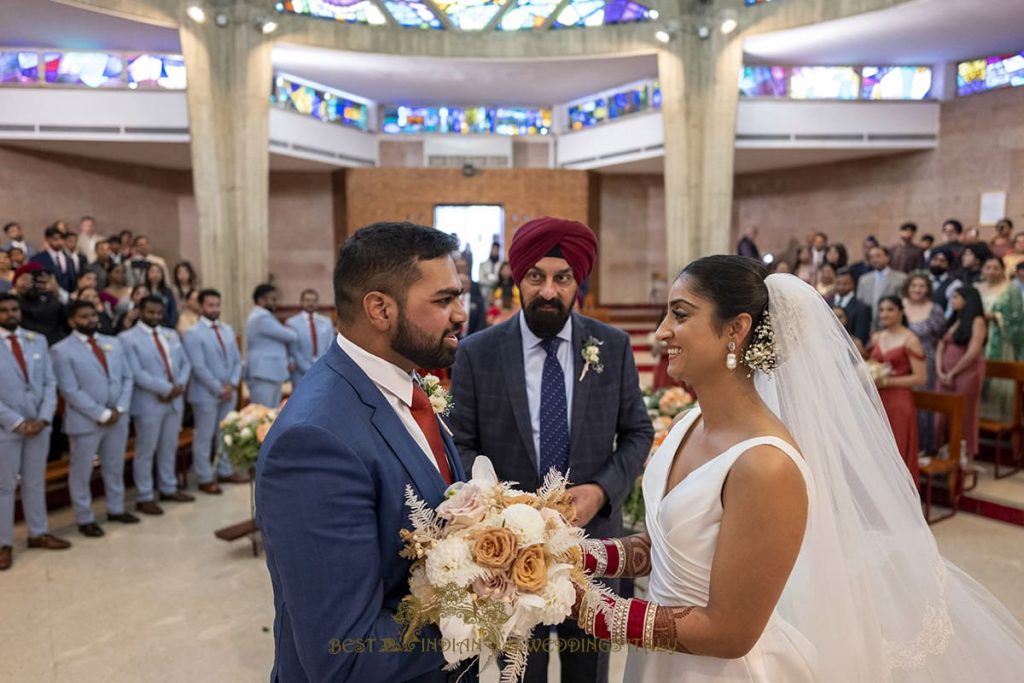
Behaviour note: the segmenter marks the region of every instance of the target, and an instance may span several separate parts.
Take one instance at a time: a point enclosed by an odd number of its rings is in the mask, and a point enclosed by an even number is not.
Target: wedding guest
[[[9,569],[12,563],[12,555],[15,495],[20,479],[21,499],[28,530],[28,547],[55,550],[70,548],[70,543],[49,533],[45,493],[46,463],[50,445],[51,424],[57,406],[56,383],[46,341],[43,336],[20,327],[21,313],[17,297],[10,293],[0,294],[0,385],[3,389],[0,393],[0,571]]]
[[[849,333],[850,327],[849,318],[845,309],[840,306],[832,306],[833,313],[834,313],[839,321]],[[859,338],[851,334],[851,338],[860,355],[863,357],[867,356],[864,342]]]
[[[1011,281],[1022,293],[1024,296],[1024,262],[1020,262],[1015,268],[1013,279]]]
[[[326,353],[335,337],[334,324],[331,318],[317,312],[319,301],[319,293],[313,289],[306,289],[300,295],[301,312],[297,313],[286,320],[286,324],[296,332],[297,340],[293,346],[290,360],[294,367],[290,377],[294,387],[318,359]]]
[[[869,255],[873,272],[862,277],[859,281],[857,287],[857,298],[871,308],[873,325],[878,323],[878,303],[883,297],[899,295],[907,278],[907,274],[892,270],[890,266],[890,254],[888,249],[878,246],[870,248]]]
[[[800,247],[797,252],[796,257],[796,267],[793,274],[802,280],[813,285],[815,280],[816,268],[813,262],[813,257],[811,248],[807,247]]]
[[[74,292],[77,287],[77,280],[74,267],[69,254],[65,251],[65,239],[61,230],[53,225],[45,229],[46,248],[30,258],[30,262],[38,263],[53,274],[59,287],[66,292]]]
[[[942,226],[942,233],[945,241],[942,246],[946,248],[950,256],[950,269],[954,271],[960,268],[960,257],[964,248],[963,241],[964,229],[963,225],[958,219],[946,219]]]
[[[873,249],[879,246],[879,242],[873,235],[869,235],[863,242],[862,246],[863,254],[863,260],[852,264],[848,267],[858,286],[862,276],[873,271],[874,269],[870,261],[870,254]]]
[[[124,494],[124,476],[125,452],[129,429],[128,415],[134,384],[128,358],[119,339],[99,332],[99,319],[96,310],[89,301],[79,299],[68,307],[68,322],[75,332],[53,347],[51,354],[59,390],[66,406],[63,429],[70,441],[70,466],[68,484],[78,529],[85,537],[102,537],[104,532],[97,522],[92,509],[91,483],[94,457],[99,455],[108,521],[130,524],[139,523],[139,518],[125,511]]]
[[[772,266],[771,271],[774,273],[792,273],[791,267],[788,261],[780,260],[775,262]]]
[[[1009,238],[1001,235],[993,239],[990,244],[991,254],[1004,260],[1011,253],[1011,243]]]
[[[75,272],[76,278],[80,278],[86,270],[89,262],[87,258],[80,252],[78,244],[78,234],[72,231],[68,231],[64,233],[65,235],[65,246],[66,252],[71,256],[71,263]]]
[[[20,249],[24,258],[30,258],[36,254],[37,250],[26,242],[23,229],[17,222],[9,222],[3,226],[3,231],[7,240],[7,244],[5,245],[8,249],[15,248]]]
[[[161,267],[165,281],[169,278],[169,271],[166,261],[161,257],[153,253],[150,241],[148,237],[144,235],[139,235],[132,238],[133,255],[132,259],[133,263],[137,260],[146,262],[148,264],[155,264]],[[145,277],[145,268],[141,272]]]
[[[1018,233],[1013,238],[1011,242],[1012,248],[1003,258],[1007,271],[1011,278],[1015,272],[1018,264],[1024,263],[1024,233]]]
[[[146,515],[162,515],[163,511],[155,500],[157,490],[161,501],[192,502],[195,498],[179,490],[175,469],[176,456],[184,409],[184,395],[189,381],[191,366],[177,333],[172,329],[160,325],[165,316],[163,299],[151,295],[142,300],[138,324],[118,336],[126,350],[134,381],[130,408],[136,437],[134,448],[133,477],[137,492],[136,509]],[[153,481],[154,459],[157,472],[156,487]]]
[[[199,290],[194,289],[186,294],[183,306],[179,314],[176,329],[180,335],[196,324],[199,320],[201,313],[198,300]]]
[[[88,262],[92,262],[98,259],[98,245],[107,241],[106,239],[97,233],[95,219],[91,216],[83,216],[79,221],[78,231],[80,236],[79,245],[81,252],[86,258]]]
[[[950,304],[951,294],[961,287],[963,283],[953,275],[951,270],[952,254],[946,247],[940,247],[933,250],[929,265],[929,278],[931,282],[933,293],[933,301],[942,308],[948,321],[952,316],[952,309]]]
[[[18,298],[21,316],[21,327],[39,333],[46,337],[47,343],[52,346],[65,337],[68,332],[62,303],[52,290],[55,286],[52,274],[41,265],[35,262],[29,262],[18,269],[15,273],[14,287],[12,291]]]
[[[966,230],[962,238],[963,243],[968,244],[975,244],[981,242],[980,231],[975,225]]]
[[[499,270],[499,279],[498,284],[495,288],[491,304],[487,312],[486,325],[488,327],[498,324],[515,316],[521,308],[519,289],[512,280],[512,271],[508,261],[503,261]]]
[[[86,287],[81,289],[77,292],[73,303],[80,301],[89,303],[93,305],[97,312],[97,323],[99,333],[110,336],[116,335],[117,331],[113,319],[105,302],[101,299],[98,291],[93,287]]]
[[[492,243],[490,257],[479,265],[478,274],[478,281],[480,292],[485,302],[490,302],[495,288],[498,284],[500,277],[500,272],[501,264],[500,256],[501,244],[496,241]]]
[[[832,296],[835,290],[836,270],[827,260],[818,270],[817,275],[816,288],[821,295],[826,298]]]
[[[15,270],[11,265],[10,255],[6,249],[0,249],[0,293],[4,293],[10,290],[13,286],[14,274]]]
[[[1014,361],[1024,359],[1024,300],[1019,289],[1008,282],[1002,260],[993,256],[986,260],[981,270],[982,280],[976,285],[988,324],[988,333],[984,354],[985,360]],[[983,386],[983,396],[980,412],[981,417],[1001,421],[1013,421],[1014,382],[1008,379],[987,378]]]
[[[917,337],[921,344],[925,358],[927,379],[921,388],[933,391],[936,389],[935,355],[937,342],[945,330],[947,323],[943,309],[933,301],[933,295],[930,277],[918,271],[909,277],[903,289],[903,307],[908,327]],[[934,423],[934,412],[921,410],[918,414],[918,424],[919,444],[925,452],[934,453],[936,446],[933,441]]]
[[[179,315],[176,298],[172,289],[167,285],[163,268],[153,262],[148,266],[143,284],[147,285],[151,296],[159,297],[164,303],[164,318],[160,324],[165,327],[176,328]]]
[[[848,256],[846,248],[843,244],[839,243],[830,244],[826,252],[826,262],[832,265],[836,271],[846,267],[848,263]]]
[[[77,298],[77,293],[84,289],[94,289],[98,290],[98,280],[96,274],[91,271],[87,271],[82,273],[78,280],[77,286],[77,290],[72,298]]]
[[[597,238],[583,223],[545,216],[531,221],[517,230],[509,247],[509,261],[522,295],[523,312],[505,322],[466,338],[459,347],[452,373],[452,430],[464,464],[470,466],[477,454],[490,454],[499,479],[518,481],[524,490],[535,490],[550,469],[573,473],[572,493],[578,514],[575,522],[594,537],[614,537],[622,531],[622,505],[648,455],[654,432],[641,395],[629,337],[624,332],[574,312],[579,284],[590,274],[597,254]],[[570,620],[556,627],[559,637],[583,644],[582,651],[560,649],[562,682],[608,681],[608,657]],[[531,645],[525,681],[547,681],[548,650]],[[549,628],[541,627],[534,633],[535,645],[547,641]],[[584,362],[584,352],[600,356],[595,364]]]
[[[930,234],[926,234],[921,236],[918,244],[922,251],[922,257],[920,263],[917,267],[920,269],[927,269],[931,258],[933,247],[934,249],[935,238]]]
[[[173,284],[172,289],[175,297],[178,310],[183,310],[189,294],[194,291],[198,292],[198,277],[192,265],[189,261],[182,261],[175,265],[173,271]]]
[[[899,241],[891,248],[892,258],[891,266],[894,270],[909,273],[920,268],[923,254],[922,248],[913,242],[918,229],[916,223],[908,222],[901,225],[899,229]]]
[[[995,236],[993,240],[1000,237],[1009,240],[1012,234],[1014,225],[1012,219],[1005,217],[997,221],[994,227],[995,232]]]
[[[756,243],[759,231],[758,226],[752,225],[746,228],[741,239],[737,242],[736,254],[759,260],[761,259],[760,251]]]
[[[818,232],[813,235],[810,243],[811,261],[813,267],[815,271],[825,262],[826,258],[828,243],[828,239],[826,234],[822,232]]]
[[[961,252],[960,261],[961,267],[956,276],[964,285],[976,285],[982,278],[981,269],[986,260],[991,256],[991,252],[986,245],[979,243],[966,244]]]
[[[122,314],[129,308],[132,301],[132,287],[128,285],[125,264],[111,263],[106,272],[107,284],[103,287],[101,292],[106,300],[111,301],[112,310],[116,316]]]
[[[249,480],[248,474],[234,472],[228,455],[221,447],[221,434],[219,423],[237,405],[237,389],[241,380],[241,358],[233,328],[219,320],[221,311],[221,294],[214,289],[205,289],[197,293],[201,315],[200,321],[183,333],[183,344],[192,368],[192,380],[189,385],[187,396],[195,421],[192,449],[193,469],[197,479],[199,491],[211,495],[221,494],[219,482],[243,483]],[[216,458],[216,464],[211,467],[211,450]]]
[[[141,307],[142,300],[150,296],[150,290],[144,285],[136,285],[132,289],[126,306],[115,323],[116,328],[121,332],[125,331],[133,327],[138,320]]]
[[[27,259],[25,251],[21,247],[7,245],[6,249],[11,262],[11,267],[15,270],[25,263]]]
[[[486,321],[487,308],[484,303],[484,299],[479,285],[471,280],[468,263],[458,257],[455,262],[463,289],[460,298],[463,307],[467,314],[467,322],[463,324],[459,334],[460,339],[477,332],[484,328]]]
[[[282,384],[289,380],[290,374],[295,368],[294,363],[290,361],[298,336],[294,329],[278,321],[274,314],[277,304],[278,290],[272,284],[259,284],[253,292],[254,306],[247,319],[245,336],[246,349],[245,377],[251,403],[276,408],[282,401]]]
[[[871,309],[857,298],[855,294],[855,279],[848,268],[839,270],[836,277],[834,294],[826,299],[830,306],[843,309],[846,321],[844,325],[852,337],[860,342],[862,348],[868,345],[871,332]]]
[[[101,290],[107,287],[108,283],[108,271],[115,263],[112,254],[110,243],[106,240],[101,240],[95,244],[95,259],[86,266],[86,271],[95,273],[97,278],[98,286]]]
[[[966,453],[962,454],[968,468],[973,468],[973,459],[978,454],[980,402],[985,359],[984,350],[988,327],[985,320],[981,298],[974,286],[965,286],[956,290],[951,296],[953,315],[947,330],[938,344],[936,352],[936,370],[939,390],[960,395],[964,398],[964,438],[966,442]],[[941,443],[946,435],[947,417],[940,413],[936,418],[936,443]]]
[[[886,296],[879,301],[878,311],[880,330],[873,334],[869,354],[870,359],[889,366],[892,370],[888,374],[880,375],[876,380],[882,402],[891,426],[898,450],[906,463],[914,481],[918,481],[918,439],[917,416],[912,393],[913,388],[923,385],[927,380],[925,356],[919,339],[905,324],[902,298],[895,296]]]

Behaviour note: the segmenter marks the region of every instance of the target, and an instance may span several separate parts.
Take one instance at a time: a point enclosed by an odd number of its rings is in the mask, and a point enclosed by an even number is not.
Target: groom
[[[440,503],[448,484],[465,478],[459,455],[412,373],[416,367],[444,368],[452,364],[466,314],[460,302],[461,284],[451,254],[459,244],[443,232],[407,223],[378,223],[355,232],[341,248],[333,275],[339,333],[322,359],[307,373],[278,418],[261,449],[256,474],[256,516],[265,544],[275,603],[275,658],[271,681],[444,682],[457,675],[444,673],[439,631],[425,628],[415,649],[396,653],[403,631],[394,618],[396,606],[408,592],[409,561],[401,558],[400,529],[411,527],[404,501],[407,486],[432,507]]]

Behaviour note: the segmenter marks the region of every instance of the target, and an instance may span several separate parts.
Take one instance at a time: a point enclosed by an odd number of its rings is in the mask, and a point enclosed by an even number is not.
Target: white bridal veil
[[[793,275],[775,274],[766,279],[778,364],[772,379],[758,373],[757,391],[791,431],[813,475],[808,532],[799,559],[779,605],[779,614],[809,638],[818,651],[818,680],[829,682],[976,681],[980,683],[1008,683],[1024,680],[1024,629],[1001,604],[975,581],[942,558],[921,512],[917,488],[899,454],[876,388],[850,338],[820,294]]]

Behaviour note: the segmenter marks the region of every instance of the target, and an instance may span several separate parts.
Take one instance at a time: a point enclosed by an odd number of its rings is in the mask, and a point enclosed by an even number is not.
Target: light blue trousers
[[[47,512],[45,494],[45,472],[52,428],[47,427],[33,438],[26,438],[10,432],[0,431],[0,546],[12,546],[15,499],[19,472],[21,476],[21,498],[29,536],[34,537],[48,533]]]
[[[77,523],[81,525],[95,522],[95,517],[92,510],[91,482],[94,456],[99,455],[108,515],[124,513],[124,470],[126,446],[129,429],[129,417],[123,414],[114,425],[106,426],[97,426],[96,430],[88,433],[68,435],[70,447],[69,489]]]
[[[191,404],[194,418],[194,432],[192,449],[193,461],[193,470],[200,485],[214,481],[214,474],[211,464],[211,450],[217,454],[216,474],[220,476],[229,476],[234,472],[227,454],[222,447],[219,423],[237,402],[234,398],[215,404]]]
[[[137,501],[142,502],[154,500],[153,465],[155,456],[157,472],[157,485],[161,493],[169,495],[177,492],[177,482],[175,474],[176,451],[182,422],[182,414],[168,408],[164,414],[139,416],[133,418],[136,432],[133,466],[133,478],[138,492]]]

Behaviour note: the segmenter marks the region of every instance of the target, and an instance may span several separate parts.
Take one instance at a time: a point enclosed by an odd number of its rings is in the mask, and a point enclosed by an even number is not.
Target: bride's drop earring
[[[735,342],[730,341],[728,345],[729,352],[726,358],[726,367],[730,370],[735,370],[737,366],[737,358],[735,352],[736,346]]]

